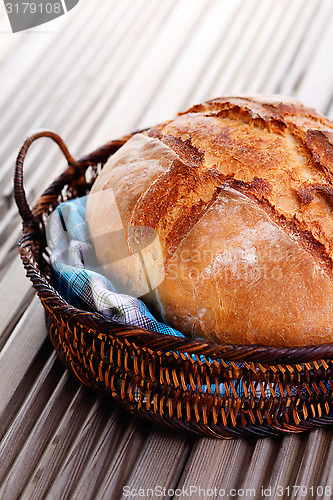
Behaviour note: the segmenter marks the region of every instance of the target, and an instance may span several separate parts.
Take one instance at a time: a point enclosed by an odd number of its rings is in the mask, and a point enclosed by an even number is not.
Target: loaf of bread
[[[333,342],[333,123],[324,116],[295,100],[279,96],[240,96],[220,98],[195,106],[171,120],[132,137],[106,164],[94,184],[87,205],[87,220],[99,264],[104,272],[122,292],[140,296],[157,316],[187,336],[199,337],[215,343],[254,344],[273,346],[315,345]]]

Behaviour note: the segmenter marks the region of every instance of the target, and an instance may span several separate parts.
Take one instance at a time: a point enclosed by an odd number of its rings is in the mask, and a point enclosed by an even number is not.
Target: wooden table
[[[111,139],[133,130],[160,122],[195,103],[223,94],[246,92],[282,93],[296,96],[333,118],[333,2],[328,0],[106,0],[96,2],[80,0],[79,5],[66,15],[43,26],[12,35],[3,5],[0,12],[0,126],[1,130],[0,263],[0,499],[133,498],[143,492],[146,498],[290,498],[331,498],[330,491],[333,486],[333,428],[298,435],[254,440],[237,439],[229,440],[200,439],[162,430],[133,418],[113,401],[85,388],[67,372],[57,359],[48,340],[42,308],[23,270],[16,247],[20,232],[20,223],[12,194],[12,181],[15,156],[24,139],[37,129],[52,129],[60,134],[77,158]],[[25,184],[31,203],[65,166],[56,147],[44,141],[29,152],[25,173]]]

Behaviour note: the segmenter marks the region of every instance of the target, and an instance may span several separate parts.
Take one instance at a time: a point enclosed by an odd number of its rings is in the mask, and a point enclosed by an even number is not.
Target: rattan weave
[[[333,423],[333,387],[332,372],[333,344],[307,347],[279,348],[250,345],[214,345],[194,339],[178,338],[149,331],[130,325],[110,321],[99,314],[76,309],[66,302],[50,284],[50,268],[44,224],[46,218],[61,201],[87,194],[100,169],[111,155],[133,135],[109,143],[77,161],[73,159],[60,137],[52,132],[40,132],[26,139],[17,158],[14,180],[15,199],[23,222],[23,235],[19,243],[20,255],[27,273],[45,309],[47,323],[52,343],[61,360],[84,384],[107,393],[121,402],[124,407],[136,415],[158,424],[201,435],[227,438],[239,436],[263,436],[304,431]],[[64,154],[68,165],[65,171],[43,193],[31,210],[28,204],[23,186],[23,165],[26,154],[32,143],[43,136],[56,142]]]

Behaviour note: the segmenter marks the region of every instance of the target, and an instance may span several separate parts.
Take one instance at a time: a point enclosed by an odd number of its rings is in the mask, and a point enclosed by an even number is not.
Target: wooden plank
[[[333,99],[332,99],[329,107],[328,108],[325,112],[326,116],[328,116],[333,122]]]
[[[296,53],[295,57],[287,71],[284,75],[279,86],[279,92],[286,95],[293,95],[295,94],[307,67],[311,64],[312,59],[320,42],[321,34],[325,31],[327,23],[329,22],[332,9],[332,4],[330,0],[320,0],[316,5],[316,9],[313,14],[311,21],[308,26],[304,27],[304,34]],[[309,3],[312,4],[311,0]]]
[[[14,37],[11,29],[8,17],[6,12],[6,8],[4,3],[0,3],[0,33],[1,37],[0,52],[0,65],[2,65],[8,56],[13,50],[17,45],[22,44],[22,39],[25,35],[22,33],[17,33]]]
[[[254,445],[252,441],[244,439],[224,440],[220,440],[201,438],[195,441],[193,449],[188,459],[184,470],[177,487],[184,492],[178,497],[184,499],[191,486],[199,486],[206,491],[209,489],[225,490],[228,494],[231,489],[239,487],[243,473],[247,469],[252,451]]]
[[[60,381],[51,397],[47,402],[42,412],[20,450],[15,461],[12,465],[5,479],[3,479],[0,494],[1,498],[11,500],[19,496],[34,470],[46,445],[50,440],[76,393],[78,384],[70,377],[68,372],[66,371]],[[10,437],[10,429],[8,433]]]
[[[93,15],[94,11],[94,6],[90,4],[83,6],[81,2],[77,9],[76,14],[73,19],[71,15],[63,16],[51,22],[54,30],[46,31],[41,28],[35,28],[26,32],[25,43],[18,45],[16,53],[12,53],[12,66],[7,62],[0,67],[1,76],[3,76],[3,72],[8,72],[13,73],[13,64],[22,63],[22,72],[18,67],[15,78],[18,79],[15,87],[10,88],[10,86],[6,89],[12,105],[9,110],[9,108],[4,101],[1,102],[0,109],[5,119],[15,111],[17,116],[23,111],[22,107],[27,104],[27,95],[32,99],[36,99],[36,94],[35,90],[40,77],[47,79],[55,66],[59,64],[58,59],[61,55],[66,58],[71,57],[70,50],[76,37],[80,45],[85,39],[84,26],[89,34],[89,20],[94,25]],[[108,3],[111,8],[115,6],[116,0],[111,0]],[[42,47],[37,48],[36,53],[32,50],[37,43]],[[37,64],[35,71],[31,72],[31,66]],[[71,29],[67,30],[67,24],[71,21]],[[25,77],[28,73],[30,80],[26,81]],[[1,122],[1,130],[6,127]],[[44,93],[46,89],[39,89]],[[25,91],[19,93],[20,89]]]
[[[221,69],[220,73],[211,87],[211,91],[216,95],[220,95],[226,93],[233,93],[237,92],[237,86],[234,85],[239,77],[243,72],[248,59],[252,59],[251,72],[248,80],[259,72],[258,63],[254,66],[252,58],[256,48],[254,42],[260,38],[259,34],[262,30],[262,26],[269,22],[267,19],[275,19],[276,24],[281,16],[280,12],[282,9],[281,2],[273,2],[269,0],[267,1],[257,1],[257,5],[251,4],[252,8],[251,17],[245,24],[242,30],[230,51],[227,62]],[[247,47],[254,47],[249,54]],[[246,83],[247,87],[251,81],[247,81]]]
[[[26,277],[24,268],[16,248],[16,255],[13,261],[6,270],[5,274],[1,277],[0,296],[0,351],[13,329],[35,293],[30,281]]]
[[[133,418],[118,406],[112,410],[112,401],[103,400],[103,417],[105,421],[90,453],[89,460],[84,463],[84,467],[80,468],[76,467],[77,462],[82,455],[82,442],[78,441],[70,454],[60,473],[57,477],[48,496],[50,500],[55,493],[62,495],[69,491],[73,499],[100,498],[119,498],[122,491],[122,487],[125,482],[145,444],[146,437],[149,433],[149,425]],[[75,463],[76,474],[71,473]]]
[[[271,469],[271,465],[274,460],[276,453],[276,449],[279,444],[280,440],[274,440],[274,438],[265,438],[256,440],[255,445],[248,468],[244,474],[244,478],[239,487],[246,491],[254,490],[258,493],[265,484],[267,476],[270,476]]]
[[[168,73],[189,37],[191,37],[208,3],[207,0],[179,0],[161,27],[159,33],[147,50],[144,57],[127,83],[123,93],[121,88],[113,107],[108,116],[107,137],[116,137],[136,128],[138,121],[145,111],[151,99]],[[129,111],[131,115],[130,128],[128,124],[128,115]]]
[[[22,443],[30,431],[45,405],[46,402],[50,397],[63,374],[65,368],[58,359],[48,341],[37,354],[38,362],[34,363],[34,368],[31,373],[28,372],[7,404],[0,415],[0,447],[4,447],[5,436],[9,428],[12,436],[15,436],[14,428],[16,425],[16,431],[18,434],[14,439],[16,443],[20,441]]]
[[[91,125],[89,129],[82,126],[82,134],[78,141],[74,138],[74,146],[79,150],[88,151],[112,139],[120,137],[121,131],[117,129],[117,122],[112,115],[113,107],[117,101],[122,89],[126,89],[128,83],[139,69],[142,61],[154,43],[169,16],[173,6],[177,0],[161,3],[157,8],[143,9],[144,16],[140,15],[124,35],[119,46],[98,80],[98,85],[91,87],[90,106],[87,112]],[[134,130],[138,124],[133,127],[133,110],[128,106],[122,118],[123,123],[127,133]],[[110,126],[111,121],[116,130],[113,135]]]
[[[316,49],[313,54],[311,63],[306,66],[302,80],[298,88],[297,93],[298,97],[306,102],[310,105],[326,113],[332,97],[332,89],[333,69],[332,65],[328,63],[331,58],[331,48],[333,44],[333,33],[332,29],[333,15],[333,9],[331,9],[328,16],[327,22],[320,37],[316,44]]]
[[[67,26],[73,24],[70,19],[70,15],[62,16],[45,25],[38,26],[18,33],[12,34],[7,16],[2,25],[3,29],[0,28],[1,39],[0,56],[1,87],[3,92],[10,97],[10,102],[15,106],[15,101],[21,98],[22,89],[26,87],[28,82],[22,76],[28,73],[32,78],[35,72],[31,72],[31,68],[39,64],[49,52],[51,56],[54,48],[57,44],[57,40],[60,30],[67,31]],[[0,103],[1,113],[7,107],[6,113],[8,110],[8,106],[4,106],[4,102]],[[81,3],[78,9],[78,15],[81,15]],[[19,62],[19,68],[16,66]],[[4,5],[1,3],[0,8]]]
[[[0,485],[6,476],[15,460],[24,446],[32,431],[36,422],[45,408],[46,402],[51,399],[55,389],[64,373],[64,369],[59,369],[59,363],[55,363],[56,356],[54,352],[49,358],[31,390],[27,395],[20,408],[17,409],[17,413],[13,413],[12,408],[12,401],[7,405],[0,418],[2,424],[6,425],[7,429],[1,439],[0,446],[0,453],[1,457],[0,468]],[[7,412],[11,413],[11,418],[10,425],[7,424],[8,419]],[[74,380],[74,386],[79,384]],[[1,427],[1,433],[4,428]]]
[[[59,471],[63,466],[64,458],[70,454],[74,441],[78,440],[77,436],[82,436],[87,428],[91,425],[96,433],[96,429],[91,419],[96,414],[92,414],[92,410],[96,405],[97,393],[86,389],[82,384],[74,396],[70,401],[62,419],[52,435],[50,434],[47,440],[44,440],[45,446],[41,451],[41,454],[31,470],[31,474],[27,483],[22,491],[22,496],[26,498],[44,498],[50,487],[55,481],[59,482]],[[29,447],[26,446],[20,456],[20,461],[23,465],[25,459],[29,452]],[[75,464],[71,463],[71,468],[79,472],[78,461]],[[36,438],[36,432],[43,433],[42,429],[34,431],[34,440],[31,441],[30,448],[34,444],[33,442]],[[52,498],[62,498],[57,486],[57,496]],[[85,445],[82,453],[89,453]],[[91,457],[87,454],[86,460],[90,462]],[[109,410],[112,416],[113,415],[112,406]],[[69,485],[66,481],[66,489]]]
[[[177,58],[162,82],[159,86],[158,90],[152,97],[146,110],[138,123],[139,130],[171,118],[186,107],[190,101],[191,92],[204,75],[207,67],[223,45],[224,35],[235,15],[240,9],[240,0],[233,2],[223,2],[214,0],[205,10],[198,26]]]
[[[231,62],[233,51],[242,37],[247,25],[250,24],[255,13],[259,8],[259,0],[255,0],[252,2],[246,1],[242,1],[240,5],[236,4],[236,8],[232,16],[228,21],[225,29],[221,31],[221,37],[219,45],[213,55],[208,59],[205,71],[196,85],[188,99],[187,107],[191,103],[201,102],[219,96],[218,91],[214,87],[215,83],[220,76],[226,69]]]
[[[303,41],[308,35],[308,31],[313,23],[313,20],[320,7],[321,0],[312,1],[306,0],[302,0],[292,14],[294,15],[293,22],[288,25],[288,31],[286,35],[282,40],[276,57],[271,57],[271,61],[266,72],[265,78],[263,84],[259,86],[263,92],[279,93],[281,84],[287,76],[299,49]]]
[[[146,440],[145,445],[132,470],[124,485],[123,495],[119,498],[126,498],[127,491],[138,491],[141,487],[145,490],[150,489],[154,490],[157,487],[168,489],[175,489],[178,484],[179,478],[186,463],[192,447],[193,439],[170,431],[157,430],[152,431]],[[170,498],[167,494],[164,498]]]
[[[288,435],[283,437],[280,442],[279,449],[277,450],[275,460],[272,460],[270,465],[271,473],[269,478],[267,478],[264,484],[265,488],[271,488],[264,497],[268,499],[271,498],[270,491],[277,491],[278,486],[285,488],[292,483],[298,470],[299,464],[303,451],[304,444],[306,441],[307,435],[295,435]]]
[[[332,468],[333,460],[333,434],[331,431],[328,437],[327,450],[327,454],[325,458],[321,464],[321,467],[318,476],[317,487],[322,487],[324,491],[320,498],[327,500],[332,498],[331,492],[333,488],[333,466]],[[325,490],[326,486],[330,487],[329,488]],[[318,493],[321,493],[320,489]],[[318,491],[316,489],[316,494]],[[328,489],[331,488],[331,491]]]
[[[303,4],[302,0],[295,0],[291,1],[285,0],[278,2],[270,2],[275,9],[270,11],[269,19],[272,26],[269,36],[267,37],[263,46],[256,64],[252,66],[253,70],[246,83],[247,90],[253,92],[271,93],[274,89],[266,81],[272,71],[274,71],[274,67],[278,62],[283,46],[287,46],[290,36],[293,31],[294,25],[302,10]],[[288,47],[288,51],[293,49]],[[245,50],[243,46],[242,53]]]
[[[326,457],[331,435],[332,437],[332,431],[324,428],[313,431],[309,435],[302,456],[297,473],[297,475],[291,485],[298,485],[303,486],[303,490],[294,491],[295,495],[292,495],[297,499],[304,498],[304,491],[311,492],[311,488],[317,489],[318,483],[318,479],[320,475],[320,471]],[[333,481],[331,484],[327,483],[320,486],[329,486],[333,489]]]
[[[102,498],[106,496],[109,498],[119,498],[122,491],[122,487],[140,452],[144,444],[145,434],[140,431],[137,421],[128,423],[126,418],[125,421],[128,425],[121,427],[118,422],[118,426],[107,425],[104,430],[91,458],[85,469],[85,473],[80,478],[72,495],[73,499],[98,498]]]
[[[246,38],[246,44],[252,48],[244,52],[242,59],[234,71],[234,75],[231,81],[232,87],[232,92],[237,93],[258,91],[251,86],[251,81],[257,73],[257,69],[262,65],[263,56],[267,47],[274,35],[278,25],[281,15],[280,2],[269,2],[263,3],[264,9],[260,8],[260,4],[255,11],[256,15],[253,15],[247,28],[253,27],[250,32],[251,38],[250,43],[248,30],[244,30],[240,37],[239,41],[245,43],[244,39]],[[240,50],[238,57],[242,57],[242,53]]]
[[[0,353],[0,377],[1,381],[0,390],[0,415],[4,409],[30,366],[48,334],[45,323],[44,316],[44,310],[37,296],[35,296],[31,302],[9,338]]]
[[[128,431],[131,427],[131,418],[120,409],[113,401],[106,399],[102,400],[98,399],[95,404],[91,407],[84,423],[76,436],[74,441],[54,479],[48,492],[46,498],[78,498],[85,493],[81,490],[83,482],[90,491],[97,490],[104,475],[108,463],[112,457],[113,452],[117,455],[119,447],[123,445],[123,440],[121,434],[123,433],[126,440],[132,432]],[[95,473],[99,479],[97,484],[92,483]],[[124,448],[124,457],[126,459],[126,453]],[[93,496],[87,498],[94,498],[94,494]],[[107,444],[111,448],[106,447]],[[107,460],[105,464],[103,460]],[[74,496],[75,487],[76,491]]]

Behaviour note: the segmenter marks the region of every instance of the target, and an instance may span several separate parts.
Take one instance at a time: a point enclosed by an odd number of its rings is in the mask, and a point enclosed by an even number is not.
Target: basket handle
[[[40,138],[45,137],[52,139],[59,147],[63,153],[67,161],[68,165],[76,165],[76,162],[69,152],[67,147],[59,135],[50,131],[42,131],[34,134],[27,138],[21,148],[16,160],[16,163],[14,177],[14,198],[24,225],[31,227],[37,223],[33,213],[27,201],[26,195],[23,184],[23,166],[26,155],[33,142]]]

